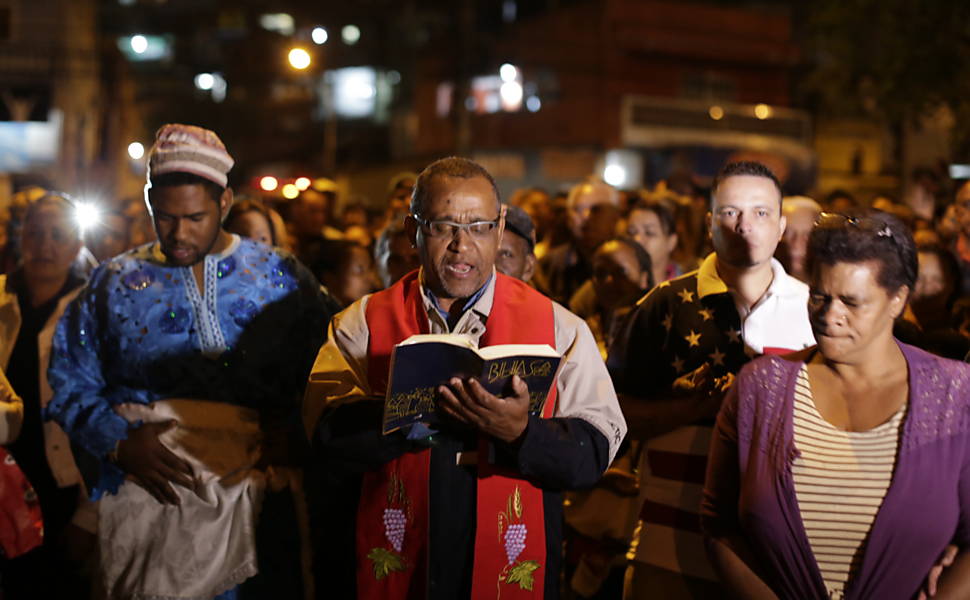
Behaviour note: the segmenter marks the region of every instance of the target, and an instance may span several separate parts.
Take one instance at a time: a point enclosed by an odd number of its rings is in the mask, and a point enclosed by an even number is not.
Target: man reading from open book
[[[494,263],[505,223],[494,180],[482,166],[463,158],[447,158],[429,165],[418,177],[405,226],[418,250],[422,266],[386,290],[365,297],[334,318],[330,341],[320,350],[305,396],[304,419],[314,444],[318,486],[324,487],[311,511],[318,544],[315,569],[319,588],[356,589],[356,597],[399,599],[426,598],[454,599],[501,594],[502,598],[558,598],[562,490],[594,484],[610,462],[627,429],[610,380],[591,334],[582,320],[518,280],[496,273]],[[421,333],[466,335],[483,347],[499,344],[547,344],[563,355],[563,366],[539,416],[528,412],[529,389],[516,377],[506,397],[493,396],[473,379],[444,381],[437,389],[440,420],[381,435],[382,412],[392,350],[397,343]]]

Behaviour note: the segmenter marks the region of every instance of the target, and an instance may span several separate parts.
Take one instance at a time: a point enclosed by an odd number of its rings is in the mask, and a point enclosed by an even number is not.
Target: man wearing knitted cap
[[[91,496],[99,500],[99,537],[102,584],[110,598],[235,598],[241,583],[267,567],[266,556],[256,556],[256,522],[266,485],[280,489],[285,454],[272,441],[293,438],[286,430],[295,419],[300,391],[318,346],[323,342],[329,316],[318,286],[307,270],[290,256],[226,232],[221,226],[234,198],[226,177],[234,162],[215,133],[197,127],[175,124],[161,127],[150,154],[146,198],[158,239],[106,262],[93,273],[89,285],[68,308],[55,333],[49,377],[54,394],[45,415],[61,424],[73,441],[101,463]]]

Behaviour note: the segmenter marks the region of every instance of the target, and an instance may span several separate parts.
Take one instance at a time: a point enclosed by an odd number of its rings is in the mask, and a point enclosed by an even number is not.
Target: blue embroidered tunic
[[[204,260],[204,290],[199,289],[191,268],[168,265],[156,242],[136,248],[96,268],[87,287],[67,309],[55,332],[48,376],[54,394],[44,416],[58,421],[74,442],[102,461],[100,479],[91,491],[94,500],[105,491],[114,493],[123,480],[123,472],[104,458],[126,436],[129,424],[112,409],[118,403],[149,403],[166,398],[193,398],[231,403],[257,410],[263,423],[291,420],[298,410],[300,393],[317,351],[325,339],[330,313],[315,278],[295,258],[264,245],[235,236],[223,253],[207,255]]]

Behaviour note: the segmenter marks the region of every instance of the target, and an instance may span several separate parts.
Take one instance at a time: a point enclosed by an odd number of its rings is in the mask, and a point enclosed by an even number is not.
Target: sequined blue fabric
[[[56,328],[48,377],[55,394],[44,415],[59,422],[73,441],[97,457],[103,457],[127,436],[128,424],[112,410],[113,405],[130,402],[147,403],[166,398],[197,398],[243,405],[282,420],[298,410],[298,399],[316,352],[324,340],[329,316],[316,280],[293,257],[248,240],[240,240],[223,256],[206,257],[204,286],[197,285],[189,268],[169,266],[151,244],[131,251],[95,269],[87,287],[69,307]],[[120,470],[104,461],[99,484],[92,491],[92,498],[117,489],[123,479]]]

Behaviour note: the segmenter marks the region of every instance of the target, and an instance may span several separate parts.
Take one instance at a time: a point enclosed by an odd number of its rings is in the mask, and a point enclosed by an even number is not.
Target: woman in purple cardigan
[[[876,213],[856,218],[823,213],[810,238],[811,292],[808,311],[818,346],[787,357],[764,357],[750,363],[740,373],[719,414],[710,452],[702,519],[712,561],[726,588],[741,598],[907,599],[919,596],[930,572],[947,563],[934,598],[970,598],[970,365],[939,358],[898,342],[892,336],[893,321],[904,309],[917,275],[916,251],[910,234],[896,218]]]

